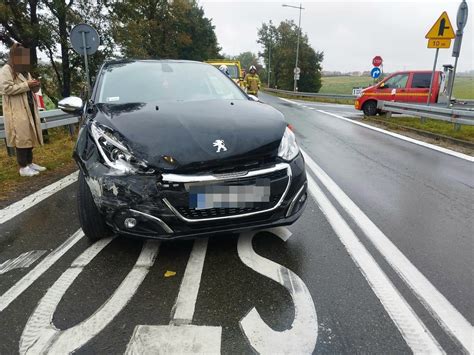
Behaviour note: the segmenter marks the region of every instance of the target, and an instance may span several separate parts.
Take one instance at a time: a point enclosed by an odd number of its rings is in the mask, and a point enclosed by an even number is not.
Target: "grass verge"
[[[48,170],[30,178],[19,176],[16,158],[7,156],[6,147],[2,139],[0,145],[0,208],[33,192],[53,182],[77,169],[72,157],[72,152],[77,136],[71,137],[67,127],[58,127],[49,130],[49,143],[34,149],[34,162],[46,167]]]

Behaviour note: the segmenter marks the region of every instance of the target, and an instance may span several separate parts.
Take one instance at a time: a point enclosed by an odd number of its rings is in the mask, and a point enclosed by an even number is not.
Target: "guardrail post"
[[[4,140],[6,148],[7,153],[9,157],[15,156],[16,155],[15,150],[14,148],[8,146],[6,141],[6,137]]]
[[[457,123],[454,123],[454,129],[455,131],[459,131],[461,128],[461,124]]]
[[[75,130],[75,126],[74,124],[70,124],[69,126],[68,124],[69,132],[70,136],[73,137],[74,135]]]
[[[392,117],[392,112],[390,111],[386,111],[385,114],[385,118],[391,119]]]
[[[42,132],[43,138],[43,142],[45,143],[49,143],[49,134],[48,129],[43,129]],[[46,119],[44,118],[42,118],[40,119],[42,123],[46,123]]]
[[[426,123],[427,118],[422,116],[420,118],[421,123]]]

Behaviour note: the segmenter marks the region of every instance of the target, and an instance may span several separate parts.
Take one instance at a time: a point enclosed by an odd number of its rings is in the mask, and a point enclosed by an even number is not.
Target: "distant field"
[[[374,81],[369,77],[343,76],[337,77],[323,77],[322,80],[323,84],[320,92],[323,93],[346,94],[352,94],[352,87],[365,87],[371,85]],[[454,88],[454,96],[457,98],[474,99],[474,77],[456,77]]]

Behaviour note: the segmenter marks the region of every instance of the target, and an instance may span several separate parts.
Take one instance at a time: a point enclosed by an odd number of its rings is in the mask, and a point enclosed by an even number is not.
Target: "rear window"
[[[416,73],[413,75],[412,88],[428,88],[430,87],[431,77],[431,73]]]

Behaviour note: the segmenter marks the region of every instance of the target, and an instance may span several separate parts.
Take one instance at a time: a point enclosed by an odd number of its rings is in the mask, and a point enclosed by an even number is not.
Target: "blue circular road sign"
[[[371,76],[372,78],[377,79],[381,74],[381,69],[377,67],[374,67],[371,71]]]

